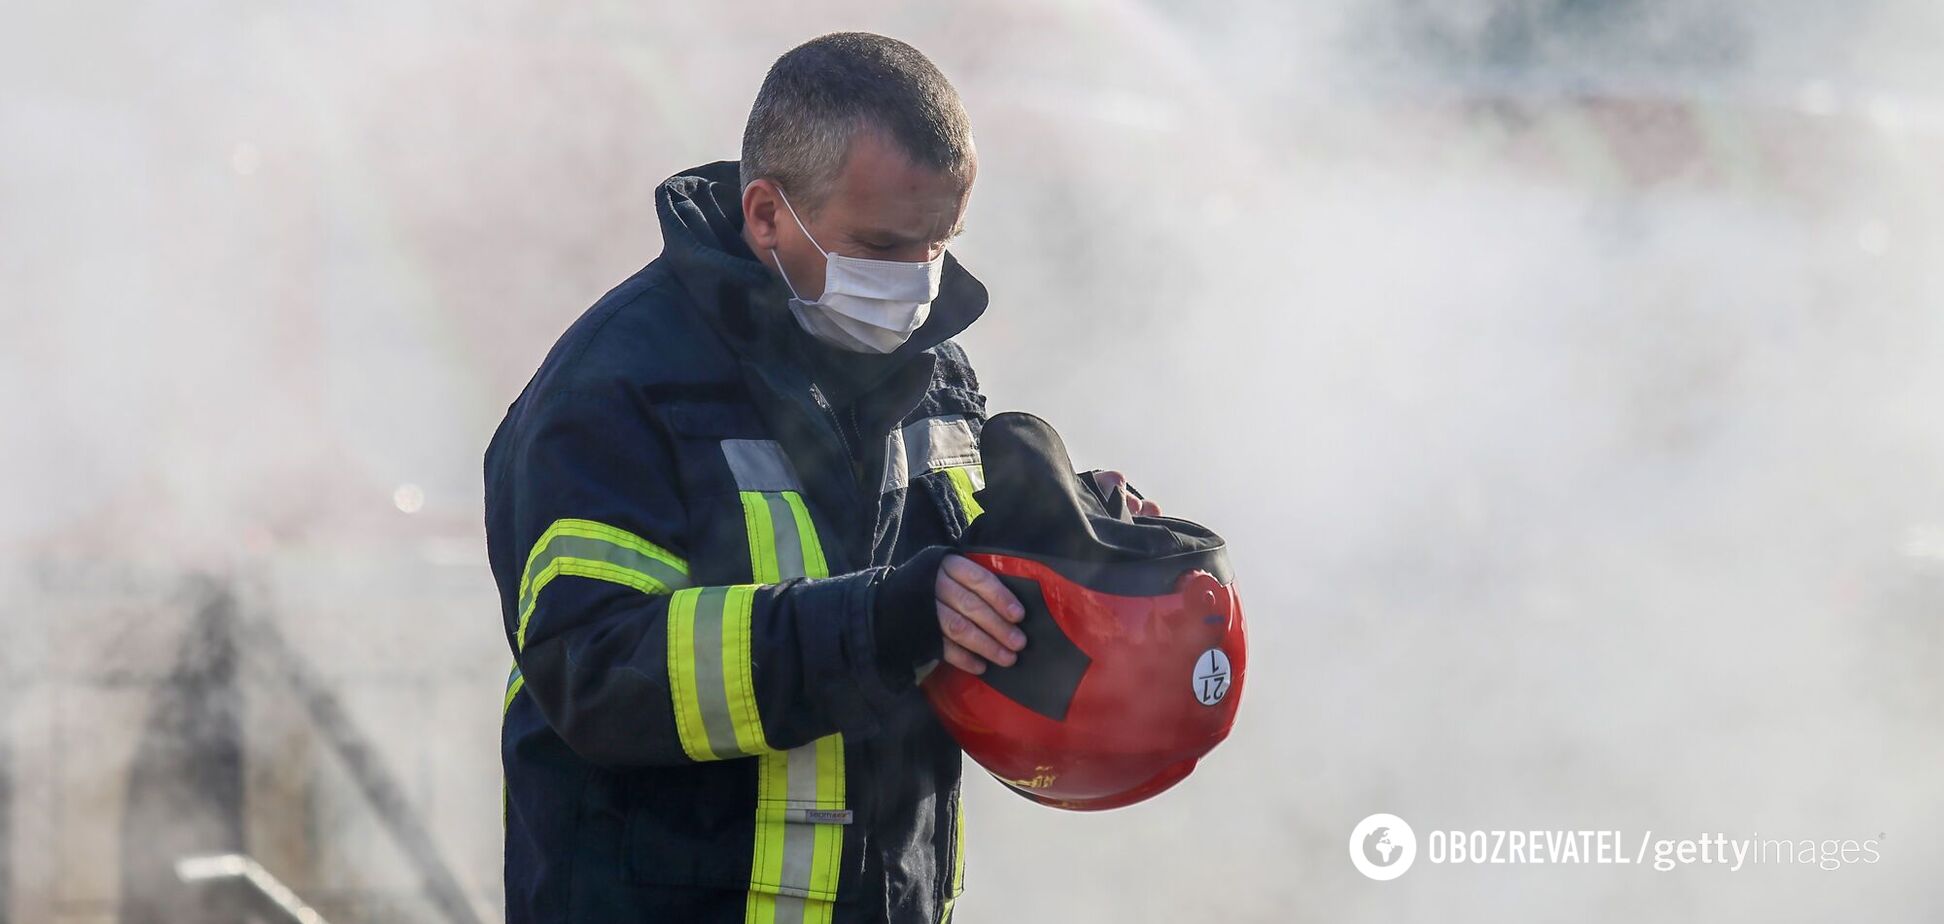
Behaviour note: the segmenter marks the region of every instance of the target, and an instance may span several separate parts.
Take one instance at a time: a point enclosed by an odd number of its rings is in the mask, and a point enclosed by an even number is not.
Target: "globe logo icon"
[[[1400,852],[1391,836],[1389,827],[1377,827],[1364,837],[1363,842],[1364,855],[1372,864],[1381,867],[1387,867],[1398,859]]]
[[[1353,828],[1348,845],[1348,851],[1353,864],[1363,875],[1374,880],[1387,881],[1402,875],[1414,863],[1417,846],[1415,834],[1409,825],[1397,816],[1385,812],[1366,817]]]

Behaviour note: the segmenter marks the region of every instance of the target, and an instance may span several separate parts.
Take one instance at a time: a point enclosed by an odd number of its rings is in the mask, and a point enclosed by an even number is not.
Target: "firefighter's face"
[[[825,258],[818,245],[831,253],[857,258],[920,263],[936,258],[962,229],[962,221],[976,172],[976,160],[963,178],[913,163],[892,140],[875,130],[858,133],[827,199],[812,209],[804,200],[766,179],[754,181],[743,193],[745,232],[754,253],[765,257],[772,248],[799,296],[811,302],[822,296],[825,278]],[[809,236],[794,222],[781,197],[788,195]]]

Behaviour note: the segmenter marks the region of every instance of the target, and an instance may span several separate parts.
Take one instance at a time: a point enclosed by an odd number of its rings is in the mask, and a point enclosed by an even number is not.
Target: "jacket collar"
[[[800,362],[808,339],[788,310],[789,290],[780,277],[752,255],[741,237],[742,220],[738,161],[720,161],[690,169],[667,179],[657,191],[657,208],[664,240],[663,254],[694,305],[731,348],[749,360]],[[888,355],[848,354],[843,358],[861,384],[881,381],[913,358],[965,330],[982,315],[988,302],[986,288],[947,252],[939,293],[925,322],[901,348]],[[812,340],[807,349],[827,348]]]

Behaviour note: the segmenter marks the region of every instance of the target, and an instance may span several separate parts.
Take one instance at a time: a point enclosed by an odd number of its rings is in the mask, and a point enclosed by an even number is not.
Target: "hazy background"
[[[246,850],[334,921],[444,920],[422,859],[431,854],[478,920],[500,918],[497,712],[507,662],[480,531],[480,457],[493,426],[555,338],[591,301],[660,251],[652,191],[671,172],[736,154],[746,108],[773,57],[820,32],[861,27],[913,41],[961,88],[983,166],[959,254],[994,294],[988,315],[963,338],[996,408],[1030,408],[1062,427],[1081,467],[1123,467],[1149,495],[1229,536],[1252,622],[1252,669],[1236,734],[1179,790],[1101,817],[1046,812],[970,772],[967,921],[1935,920],[1944,915],[1944,624],[1944,7],[1928,2],[1369,2],[1283,3],[571,4],[488,3],[6,3],[0,50],[0,642],[0,911],[21,922],[141,920],[162,860],[186,851]],[[1615,828],[1662,837],[1880,838],[1881,863],[1844,869],[1430,866],[1385,884],[1355,874],[1344,848],[1352,824],[1380,810],[1435,828]]]

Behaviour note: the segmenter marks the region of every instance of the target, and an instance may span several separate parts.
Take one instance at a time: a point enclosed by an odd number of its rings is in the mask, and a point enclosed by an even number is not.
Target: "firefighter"
[[[913,685],[916,671],[941,659],[973,673],[1017,658],[1021,605],[991,573],[947,550],[981,511],[978,439],[987,408],[963,349],[951,340],[985,311],[987,291],[950,255],[977,169],[969,123],[955,90],[917,49],[883,36],[851,33],[822,36],[781,56],[768,73],[747,121],[740,162],[716,162],[672,176],[656,192],[664,252],[589,308],[555,345],[496,431],[485,457],[487,547],[514,662],[502,704],[507,921],[928,922],[947,920],[965,881],[959,751]],[[1108,471],[1096,486],[1139,512],[1159,512]]]

